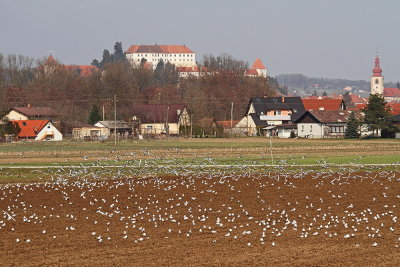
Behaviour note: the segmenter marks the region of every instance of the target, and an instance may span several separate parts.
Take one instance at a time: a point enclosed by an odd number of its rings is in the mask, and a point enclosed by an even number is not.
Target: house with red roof
[[[99,70],[100,69],[93,65],[64,65],[56,61],[56,60],[51,54],[40,68],[43,68],[45,74],[49,74],[52,73],[58,68],[69,70],[76,73],[82,77],[88,77]]]
[[[131,113],[132,115],[131,119],[139,125],[139,132],[143,135],[158,135],[162,134],[171,135],[180,135],[180,127],[187,127],[188,131],[191,124],[190,116],[188,110],[185,105],[181,104],[134,104],[131,108]]]
[[[176,69],[180,78],[199,77],[203,76],[209,73],[210,73],[207,67],[199,67],[195,66],[197,67],[177,67]]]
[[[263,77],[267,77],[267,69],[259,58],[257,58],[252,65],[251,68],[245,71],[245,75],[248,76],[255,77],[259,76]]]
[[[44,141],[62,141],[63,137],[60,131],[48,120],[17,120],[12,122],[20,127],[20,131],[17,138],[25,140]]]
[[[324,98],[320,99],[302,99],[302,100],[305,110],[311,110],[309,111],[320,110],[345,110],[346,108],[344,101],[341,99],[329,99]]]
[[[34,107],[30,104],[29,104],[25,107],[13,107],[4,118],[8,119],[9,121],[22,120],[51,120],[49,121],[55,120],[58,114],[57,113],[54,109],[47,107]]]
[[[135,66],[139,66],[143,60],[153,65],[153,69],[155,69],[159,61],[167,62],[176,66],[177,67],[197,67],[195,53],[189,48],[184,45],[159,45],[132,45],[125,53],[127,58],[131,64]]]

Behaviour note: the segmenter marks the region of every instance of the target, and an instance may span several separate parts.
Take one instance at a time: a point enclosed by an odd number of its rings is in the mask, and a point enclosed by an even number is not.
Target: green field
[[[372,139],[368,140],[336,139],[309,140],[305,139],[271,139],[259,137],[260,138],[213,139],[209,138],[197,139],[174,138],[159,140],[126,141],[118,142],[115,146],[114,142],[74,142],[70,141],[58,142],[27,142],[0,144],[0,167],[17,166],[69,166],[73,165],[100,166],[107,166],[111,165],[140,167],[154,165],[166,166],[215,165],[307,165],[344,164],[348,165],[359,164],[400,164],[400,140],[392,139]]]

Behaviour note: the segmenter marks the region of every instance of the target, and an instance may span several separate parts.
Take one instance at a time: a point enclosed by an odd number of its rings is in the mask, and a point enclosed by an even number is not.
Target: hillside
[[[351,92],[356,93],[367,96],[370,91],[370,82],[365,80],[352,80],[332,78],[320,78],[308,77],[302,74],[283,74],[276,76],[276,78],[281,87],[287,87],[289,92],[300,96],[305,95],[312,95],[316,90],[318,95],[322,95],[323,91],[329,94],[339,94],[345,92],[344,88],[349,90],[351,86]],[[386,83],[385,86],[388,87],[395,87],[398,86],[394,83]]]

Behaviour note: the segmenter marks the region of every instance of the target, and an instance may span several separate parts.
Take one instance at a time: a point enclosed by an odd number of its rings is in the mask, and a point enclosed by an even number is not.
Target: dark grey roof
[[[396,114],[398,115],[394,115],[392,118],[394,123],[400,123],[400,114]]]
[[[253,113],[249,115],[251,116],[253,120],[257,127],[258,126],[262,126],[262,127],[270,125],[266,122],[268,121],[261,121],[259,117],[260,116],[254,113]]]
[[[292,110],[291,120],[294,121],[302,115],[305,111],[303,103],[301,97],[252,97],[250,101],[249,108],[252,103],[256,113],[259,117],[263,113],[265,113],[270,110]]]

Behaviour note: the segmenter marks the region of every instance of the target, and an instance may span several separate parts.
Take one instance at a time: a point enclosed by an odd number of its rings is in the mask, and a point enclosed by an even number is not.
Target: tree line
[[[234,119],[239,119],[245,112],[250,97],[257,96],[273,96],[278,89],[278,84],[273,78],[255,77],[246,77],[242,71],[230,71],[230,66],[235,70],[244,69],[248,64],[227,55],[218,57],[206,56],[205,61],[209,69],[213,69],[217,66],[225,66],[217,71],[210,72],[198,77],[191,76],[180,80],[175,66],[169,63],[159,62],[155,70],[146,68],[143,64],[139,66],[132,66],[125,58],[121,43],[117,42],[114,47],[114,53],[104,50],[102,60],[93,60],[92,64],[97,66],[99,70],[88,76],[84,76],[74,69],[66,68],[61,64],[52,67],[50,72],[45,64],[46,58],[34,59],[20,55],[0,55],[0,109],[4,115],[11,107],[31,105],[38,107],[48,106],[56,110],[59,115],[58,119],[63,123],[63,132],[69,132],[71,128],[88,122],[90,111],[95,104],[107,119],[113,118],[113,96],[117,94],[117,119],[129,120],[132,115],[130,111],[133,104],[160,103],[166,104],[181,103],[186,104],[193,116],[194,123],[205,117],[212,117],[218,120],[225,120],[230,119],[231,102],[234,104]]]

